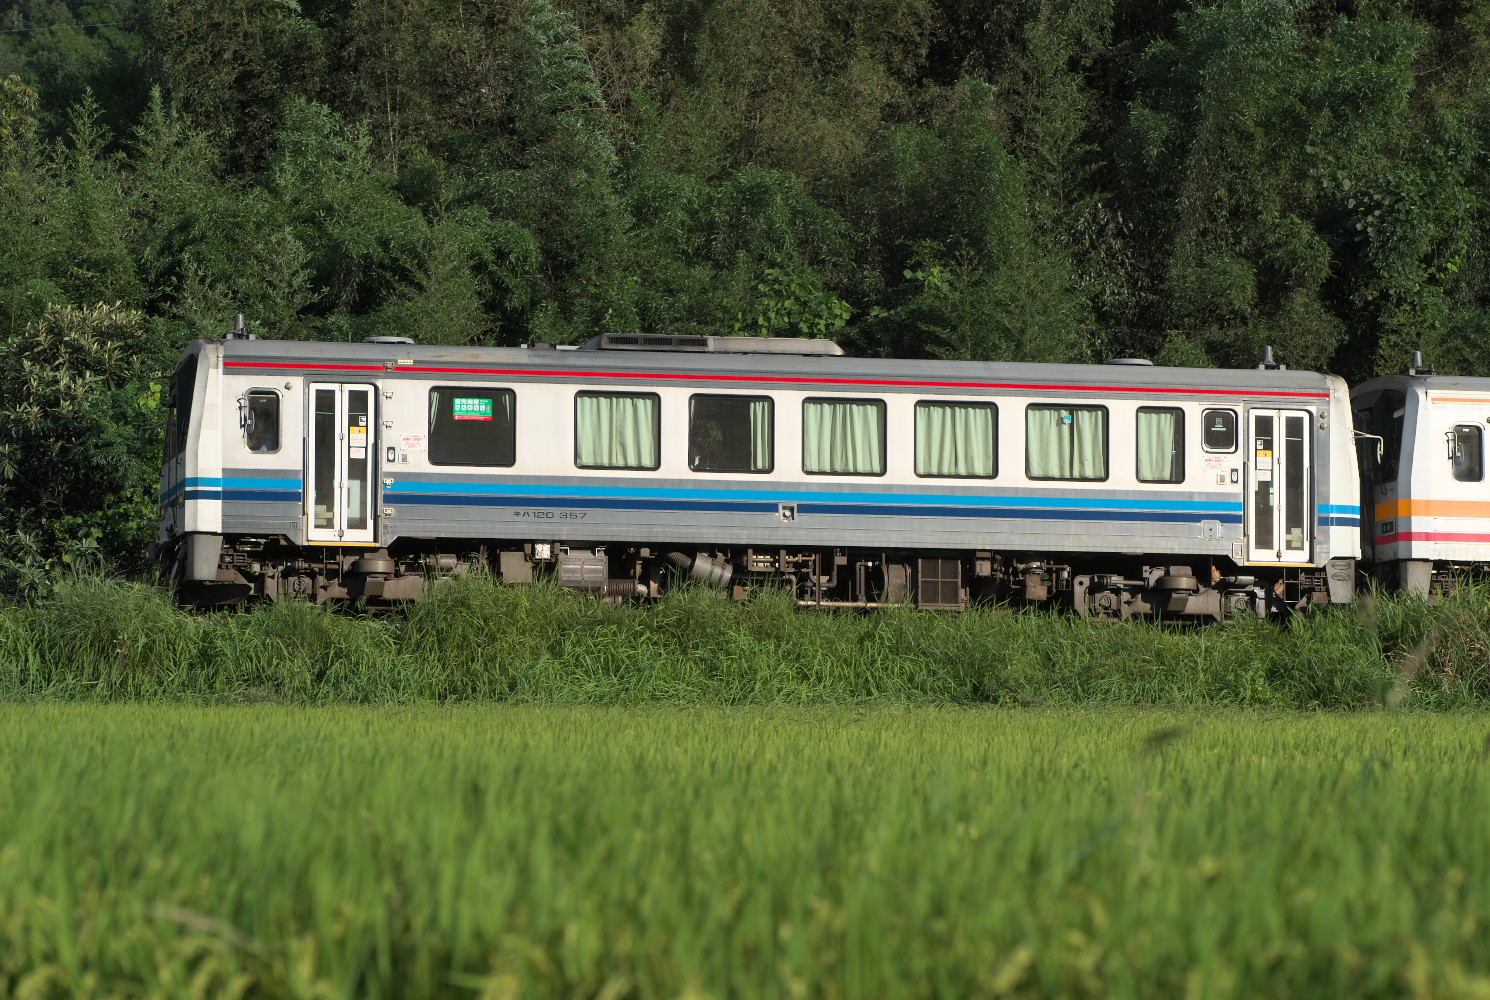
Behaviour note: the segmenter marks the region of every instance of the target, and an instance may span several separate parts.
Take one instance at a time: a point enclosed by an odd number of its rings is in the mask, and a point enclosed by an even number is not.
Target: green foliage
[[[1325,611],[1284,625],[1247,619],[1183,631],[1148,623],[1092,624],[1072,615],[984,608],[949,616],[903,609],[861,615],[798,612],[787,595],[768,591],[739,604],[705,590],[675,590],[654,606],[615,607],[553,587],[500,585],[480,578],[448,579],[403,612],[362,616],[293,601],[207,617],[176,610],[162,589],[86,578],[66,580],[51,599],[0,611],[0,698],[50,697],[91,700],[159,698],[230,701],[252,691],[286,701],[384,703],[498,700],[604,704],[657,701],[727,704],[887,701],[952,704],[1218,706],[1351,710],[1380,705],[1437,709],[1490,705],[1490,663],[1484,654],[1490,590],[1468,586],[1437,607],[1404,597],[1363,603],[1360,608]]]
[[[449,706],[308,709],[267,704],[228,707],[0,705],[0,899],[0,990],[11,996],[715,997],[1328,997],[1477,996],[1485,990],[1483,927],[1490,916],[1490,884],[1478,874],[1487,849],[1483,719],[1470,715],[992,710],[933,708],[702,709]]]
[[[150,540],[162,437],[141,432],[164,417],[152,379],[171,365],[173,348],[156,323],[118,305],[87,308],[49,307],[42,319],[0,342],[0,559],[0,591],[30,595],[45,591],[67,566],[78,568],[100,557],[121,568],[141,568]]]

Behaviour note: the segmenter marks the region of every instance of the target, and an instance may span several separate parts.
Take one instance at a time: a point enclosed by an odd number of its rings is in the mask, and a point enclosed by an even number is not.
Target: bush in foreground
[[[726,704],[891,701],[948,703],[1185,705],[1218,704],[1347,709],[1381,704],[1438,707],[1490,703],[1490,590],[1469,587],[1437,606],[1408,598],[1366,599],[1354,609],[1332,609],[1282,624],[1243,619],[1201,627],[1176,628],[1145,622],[1099,625],[1061,614],[992,608],[953,615],[894,609],[868,614],[798,612],[783,594],[765,593],[739,604],[701,590],[678,591],[652,606],[613,606],[546,586],[512,587],[477,578],[445,581],[427,599],[402,611],[363,614],[293,602],[210,616],[181,612],[154,586],[82,577],[62,584],[53,598],[0,611],[0,695],[7,698],[269,700],[309,703],[394,703],[471,700],[584,703],[663,701]]]

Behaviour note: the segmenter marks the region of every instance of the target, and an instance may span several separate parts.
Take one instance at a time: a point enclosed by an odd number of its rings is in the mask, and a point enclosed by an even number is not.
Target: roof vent
[[[399,345],[413,345],[415,342],[412,338],[400,336],[372,336],[364,338],[363,342],[370,344]]]
[[[1111,365],[1140,366],[1154,366],[1151,360],[1140,358],[1113,358],[1105,361],[1104,364]]]
[[[1282,371],[1287,370],[1287,366],[1274,361],[1272,346],[1269,345],[1264,347],[1263,357],[1256,367],[1256,370],[1273,370]]]
[[[833,341],[807,338],[771,338],[736,336],[686,336],[643,334],[602,334],[582,346],[581,350],[621,350],[687,352],[733,354],[762,354],[812,356],[843,356],[843,350]]]
[[[1436,367],[1425,365],[1423,354],[1421,350],[1414,350],[1412,357],[1411,365],[1406,373],[1411,376],[1427,376],[1436,375]]]

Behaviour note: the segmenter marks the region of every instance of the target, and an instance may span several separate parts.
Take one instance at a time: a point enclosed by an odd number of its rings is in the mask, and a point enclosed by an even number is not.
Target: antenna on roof
[[[1412,355],[1412,359],[1411,364],[1408,370],[1408,374],[1412,376],[1428,376],[1436,374],[1436,368],[1425,365],[1423,353],[1421,350],[1415,350]]]
[[[1282,371],[1287,370],[1287,366],[1274,361],[1273,348],[1269,345],[1264,347],[1263,357],[1256,367],[1257,370],[1275,370]]]
[[[237,339],[242,339],[253,340],[257,339],[255,334],[247,331],[246,327],[245,318],[242,313],[237,313],[235,317],[233,330],[226,335],[224,339],[230,340]]]

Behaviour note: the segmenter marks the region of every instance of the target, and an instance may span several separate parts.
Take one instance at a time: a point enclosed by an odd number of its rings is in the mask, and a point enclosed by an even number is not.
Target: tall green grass
[[[1490,993],[1490,800],[1484,716],[1455,713],[1296,714],[1252,711],[1050,710],[896,706],[807,708],[103,706],[48,703],[0,708],[0,996],[30,997],[741,997],[1477,997]]]
[[[705,590],[680,590],[653,606],[612,606],[551,588],[502,586],[483,579],[448,580],[408,610],[366,615],[292,602],[233,613],[191,614],[176,610],[163,592],[146,585],[82,578],[65,584],[48,601],[0,610],[0,698],[259,700],[310,703],[397,703],[483,700],[578,703],[680,702],[729,704],[891,701],[944,703],[1200,705],[1224,704],[1311,708],[1356,708],[1376,705],[1445,707],[1490,703],[1490,591],[1470,587],[1437,607],[1409,599],[1382,599],[1276,624],[1248,619],[1196,628],[1176,628],[1152,623],[1092,624],[1068,615],[987,609],[952,615],[893,609],[871,613],[800,613],[779,593],[736,604]]]

